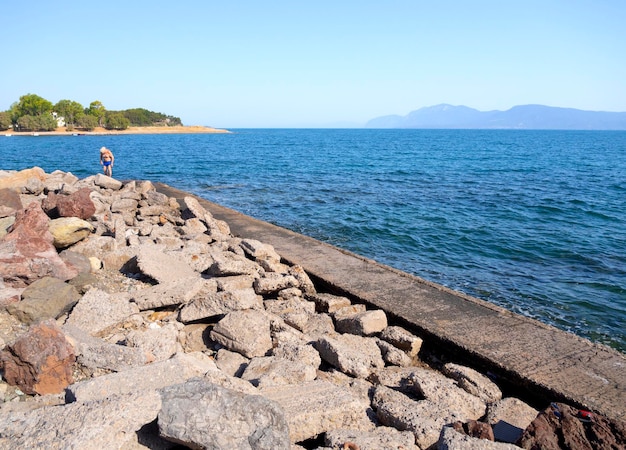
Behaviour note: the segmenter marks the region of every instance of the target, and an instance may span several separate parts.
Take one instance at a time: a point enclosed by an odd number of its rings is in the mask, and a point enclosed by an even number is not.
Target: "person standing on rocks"
[[[114,158],[113,154],[110,149],[104,147],[100,148],[100,162],[103,167],[103,173],[108,176],[112,178],[112,170],[114,163]]]

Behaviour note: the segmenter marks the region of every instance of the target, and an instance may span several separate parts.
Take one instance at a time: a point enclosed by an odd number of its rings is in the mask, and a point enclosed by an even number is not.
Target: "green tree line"
[[[110,130],[123,130],[131,126],[169,126],[182,125],[180,118],[150,111],[143,108],[136,108],[119,111],[107,110],[101,101],[92,101],[88,107],[84,107],[78,102],[66,99],[60,100],[55,104],[35,94],[27,94],[20,97],[19,101],[12,104],[7,111],[0,112],[0,130],[12,129],[16,131],[54,131],[59,125],[59,119],[62,118],[68,131],[79,129],[87,131],[91,131],[97,127],[103,127]]]

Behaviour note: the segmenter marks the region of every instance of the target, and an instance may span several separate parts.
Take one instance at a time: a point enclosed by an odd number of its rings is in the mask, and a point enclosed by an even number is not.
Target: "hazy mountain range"
[[[365,124],[365,128],[420,128],[469,129],[550,129],[573,130],[626,130],[626,112],[613,112],[589,111],[540,105],[527,105],[515,106],[505,111],[481,111],[465,106],[456,106],[444,104],[426,107],[411,112],[405,116],[393,115],[384,116],[372,119]]]

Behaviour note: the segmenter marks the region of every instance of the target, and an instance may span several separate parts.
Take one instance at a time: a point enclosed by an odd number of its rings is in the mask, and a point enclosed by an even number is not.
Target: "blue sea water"
[[[47,171],[70,171],[81,178],[99,172],[98,149],[104,145],[112,149],[116,157],[114,176],[119,179],[147,179],[163,182],[269,222],[299,232],[574,333],[626,353],[626,132],[612,131],[452,130],[393,130],[241,129],[229,134],[150,135],[34,137],[0,137],[0,169],[21,169],[37,165]]]

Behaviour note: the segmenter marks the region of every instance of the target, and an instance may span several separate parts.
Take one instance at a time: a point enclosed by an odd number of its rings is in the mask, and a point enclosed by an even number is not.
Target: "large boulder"
[[[191,448],[273,450],[290,448],[289,429],[285,415],[282,409],[276,402],[260,396],[247,394],[224,388],[201,379],[194,379],[185,383],[166,388],[161,391],[162,407],[157,419],[161,436],[176,443],[182,444]]]
[[[604,450],[626,448],[626,424],[622,422],[612,421],[601,415],[583,411],[561,403],[553,403],[541,412],[536,418],[526,429],[516,444],[526,449],[536,449],[555,450],[559,449],[584,450]]]
[[[269,352],[272,348],[272,341],[270,331],[270,320],[265,314],[254,310],[242,310],[228,313],[225,317],[216,324],[210,334],[211,339],[219,343],[229,350],[238,352],[247,357],[263,356]]]
[[[9,216],[14,214],[23,208],[22,202],[18,192],[14,189],[2,188],[0,191],[0,218]]]
[[[86,220],[92,217],[96,213],[96,208],[90,197],[91,189],[87,188],[82,188],[77,191],[67,196],[58,196],[56,204],[57,212],[60,217],[75,217]]]
[[[34,168],[25,169],[21,171],[9,173],[8,175],[0,177],[0,189],[8,188],[13,189],[17,188],[21,190],[21,188],[27,184],[29,179],[35,178],[41,181],[45,180],[46,176],[45,172],[41,168],[37,167],[32,167]]]
[[[86,221],[76,217],[61,217],[50,221],[49,226],[49,230],[53,237],[53,244],[58,249],[66,248],[88,237],[95,229],[95,227]]]
[[[14,412],[0,410],[0,448],[15,449],[126,449],[148,448],[139,442],[145,443],[145,438],[155,443],[150,448],[168,449],[166,445],[158,442],[158,437],[146,436],[144,432],[146,425],[154,421],[161,406],[161,399],[156,390],[119,396],[111,396],[99,401],[84,403],[74,403],[62,406],[48,406],[30,411]]]
[[[23,287],[44,276],[52,276],[65,281],[74,277],[79,273],[76,268],[68,266],[59,256],[53,244],[54,239],[48,228],[49,220],[38,202],[33,202],[26,208],[16,213],[16,219],[9,232],[0,242],[0,275],[10,287]]]
[[[52,319],[32,326],[27,332],[0,352],[0,361],[4,372],[3,377],[9,384],[18,386],[22,391],[28,394],[42,394],[60,393],[73,381],[72,366],[75,361],[75,357],[72,346],[67,342],[63,333]]]
[[[81,296],[75,287],[56,278],[50,277],[45,277],[35,281],[22,292],[22,300],[7,307],[8,312],[18,318],[21,322],[29,324],[51,318],[55,319],[68,312],[80,300]]]

